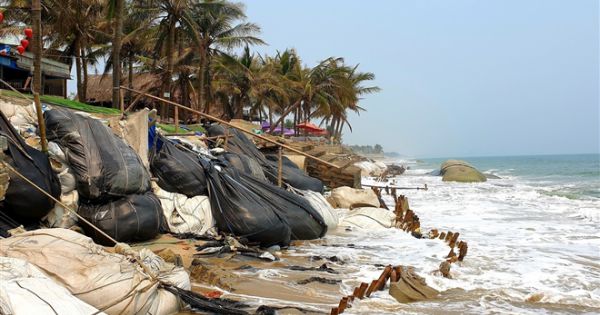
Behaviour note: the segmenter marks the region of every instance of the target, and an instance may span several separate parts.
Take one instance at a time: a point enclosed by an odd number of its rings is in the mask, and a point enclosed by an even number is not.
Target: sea
[[[445,159],[394,159],[385,162],[405,165],[410,168],[404,174],[393,179],[396,186],[411,188],[427,186],[428,190],[399,190],[409,199],[410,208],[419,216],[423,233],[435,229],[460,233],[459,239],[468,242],[468,253],[464,261],[452,265],[449,280],[436,272],[449,251],[447,245],[436,239],[417,239],[402,231],[394,229],[329,233],[324,240],[327,245],[307,245],[296,249],[298,255],[309,255],[335,256],[344,261],[344,278],[338,295],[351,294],[358,283],[376,279],[386,264],[413,266],[418,274],[425,278],[427,284],[441,292],[438,299],[404,304],[398,303],[385,291],[377,292],[368,299],[358,300],[344,313],[353,314],[600,314],[600,154],[568,155],[451,158],[465,160],[484,172],[501,177],[481,183],[465,183],[443,182],[441,177],[433,175]],[[392,208],[394,203],[392,197],[383,193],[383,199]],[[363,184],[381,184],[370,178],[363,178]],[[321,305],[311,305],[323,311],[328,311]]]

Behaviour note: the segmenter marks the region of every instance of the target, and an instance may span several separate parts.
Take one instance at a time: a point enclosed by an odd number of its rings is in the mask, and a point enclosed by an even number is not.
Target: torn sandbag
[[[167,263],[147,249],[143,249],[133,257],[117,254],[121,252],[132,253],[131,248],[115,247],[116,254],[109,252],[99,245],[93,243],[92,239],[73,231],[64,229],[42,229],[23,233],[6,239],[0,239],[0,256],[24,259],[36,266],[57,283],[65,288],[79,299],[108,314],[149,314],[164,315],[177,313],[180,309],[181,302],[178,297],[164,289],[163,285],[172,285],[188,291],[191,286],[187,272],[182,268]],[[132,259],[140,261],[157,277],[152,276]]]
[[[322,194],[313,191],[307,190],[301,190],[290,187],[287,189],[296,194],[305,198],[311,205],[314,209],[318,211],[327,226],[329,232],[338,226],[339,220],[336,210],[332,207]]]
[[[291,240],[307,240],[316,239],[324,236],[327,231],[327,226],[319,212],[313,208],[309,202],[302,197],[269,183],[262,182],[250,176],[244,174],[240,174],[240,182],[256,194],[263,197],[265,201],[269,203],[274,211],[287,222],[291,229]]]
[[[181,234],[186,233],[190,233],[199,236],[205,235],[215,227],[215,222],[211,210],[210,202],[208,196],[197,196],[189,198],[182,194],[168,192],[162,189],[153,182],[153,191],[159,199],[161,203],[164,217],[171,233]]]
[[[89,221],[95,226],[119,242],[129,242],[150,240],[158,235],[163,220],[161,204],[157,197],[151,192],[146,192],[148,193],[131,195],[102,204],[96,204],[80,203],[79,209],[78,213],[84,218]],[[83,222],[80,223],[87,235],[91,237],[99,244],[114,245],[96,230]]]
[[[2,284],[0,287],[0,314],[106,314],[99,311],[95,308],[73,296],[67,289],[56,283],[47,276],[38,268],[25,260],[5,257],[0,257],[0,281]]]
[[[58,199],[61,190],[59,182],[51,167],[50,162],[47,156],[41,152],[27,145],[8,121],[2,112],[0,115],[0,135],[5,136],[8,141],[8,148],[5,152],[5,162],[29,180],[52,196]],[[12,178],[5,195],[5,199],[0,204],[0,211],[5,213],[13,219],[22,223],[36,222],[48,213],[54,207],[54,201],[18,175],[9,173]]]
[[[206,177],[208,184],[210,201],[213,215],[220,231],[248,239],[251,243],[258,243],[265,248],[274,245],[288,246],[291,236],[291,230],[285,219],[281,217],[271,203],[264,197],[258,194],[241,182],[240,175],[232,166],[226,170],[224,163],[201,161],[206,171]]]
[[[76,176],[78,193],[82,199],[97,201],[110,199],[112,197],[121,197],[131,194],[144,193],[150,189],[150,176],[139,157],[132,148],[119,138],[99,120],[64,109],[54,109],[45,112],[48,140],[56,142],[64,152],[71,169]]]
[[[164,137],[158,136],[157,141],[154,145],[151,154],[151,160],[150,167],[152,174],[158,178],[158,185],[163,189],[167,191],[182,194],[191,197],[207,194],[207,185],[203,167],[199,164],[199,155],[184,148],[181,148]]]
[[[226,128],[218,124],[213,124],[206,128],[210,136],[223,136],[229,134],[231,136],[227,141],[227,151],[246,156],[256,161],[263,169],[265,176],[273,183],[277,183],[278,173],[278,162],[269,160],[263,153],[259,151],[255,144],[240,131],[234,128]],[[288,159],[286,158],[283,163],[285,162],[282,173],[282,177],[284,182],[296,188],[306,190],[310,190],[318,192],[323,192],[324,187],[321,181],[307,175]]]
[[[219,156],[219,159],[226,161],[232,166],[240,172],[254,177],[262,181],[267,182],[265,175],[262,168],[257,161],[242,154],[238,154],[229,152],[225,152],[225,153]]]

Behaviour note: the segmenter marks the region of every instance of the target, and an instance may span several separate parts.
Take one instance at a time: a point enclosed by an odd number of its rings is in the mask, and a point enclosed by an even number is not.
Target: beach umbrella
[[[25,50],[26,49],[22,46],[20,44],[17,48],[17,51],[20,53],[18,54],[23,54]]]
[[[21,46],[23,46],[23,48],[27,49],[28,45],[29,45],[29,41],[26,39],[22,39],[21,42]]]
[[[25,34],[27,38],[31,39],[33,35],[33,30],[30,28],[25,28],[24,30],[24,34]]]

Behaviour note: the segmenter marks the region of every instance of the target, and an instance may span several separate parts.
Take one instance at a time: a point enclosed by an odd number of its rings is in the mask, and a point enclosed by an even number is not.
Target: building
[[[0,51],[6,52],[0,55],[0,78],[8,83],[16,89],[22,92],[31,92],[33,62],[33,54],[30,52],[26,52],[22,55],[18,54],[14,45],[0,42]],[[42,94],[49,95],[54,95],[63,97],[67,97],[67,85],[66,80],[70,79],[70,65],[48,58],[42,58]],[[7,88],[4,86],[0,86],[0,88]]]

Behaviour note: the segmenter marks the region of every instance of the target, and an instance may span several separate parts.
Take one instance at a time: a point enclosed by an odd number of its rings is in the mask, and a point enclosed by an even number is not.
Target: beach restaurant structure
[[[33,54],[27,51],[22,54],[18,53],[14,45],[0,41],[0,58],[0,78],[8,83],[16,89],[22,92],[31,92],[33,62]],[[54,95],[63,97],[67,97],[67,85],[66,80],[70,79],[70,65],[48,58],[42,58],[42,94],[49,95]],[[0,87],[6,89],[5,85]]]

